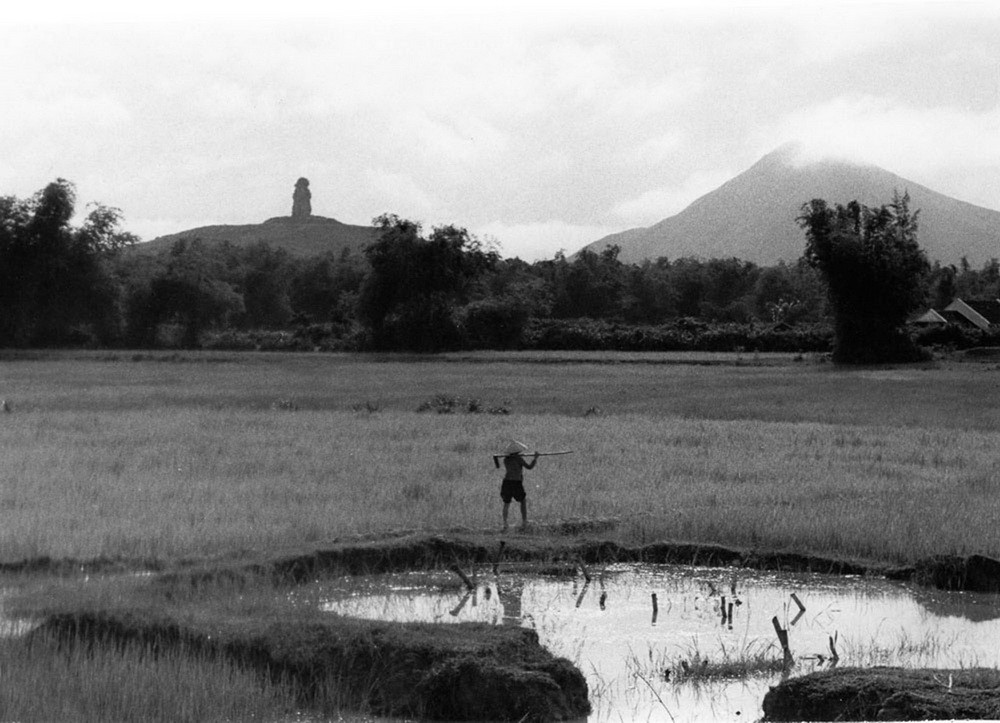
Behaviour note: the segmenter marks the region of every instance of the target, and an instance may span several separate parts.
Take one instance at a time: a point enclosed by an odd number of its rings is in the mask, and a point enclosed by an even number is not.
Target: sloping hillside
[[[789,144],[767,155],[746,171],[693,202],[681,212],[646,228],[638,228],[607,236],[585,247],[596,252],[613,243],[621,247],[620,259],[631,263],[664,256],[673,259],[689,256],[708,258],[734,257],[762,264],[773,264],[780,260],[794,262],[804,252],[804,234],[795,221],[803,203],[820,197],[832,204],[856,200],[871,207],[890,202],[894,190],[911,194],[911,209],[920,209],[918,240],[932,261],[955,264],[964,255],[975,267],[1000,254],[1000,212],[956,200],[878,167],[831,161],[797,164],[795,147]]]
[[[290,217],[274,217],[260,224],[206,226],[160,237],[136,246],[137,251],[155,253],[170,246],[180,238],[197,239],[210,243],[227,241],[238,247],[246,247],[262,241],[276,248],[283,248],[294,256],[305,257],[321,255],[331,252],[338,254],[345,248],[358,252],[376,239],[374,227],[344,224],[334,219],[317,216],[311,216],[304,219],[294,219]]]

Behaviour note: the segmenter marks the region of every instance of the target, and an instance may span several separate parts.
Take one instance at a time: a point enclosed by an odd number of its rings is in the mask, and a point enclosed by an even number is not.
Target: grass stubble
[[[15,411],[0,418],[0,562],[40,557],[171,561],[204,557],[238,558],[285,547],[316,545],[335,537],[403,529],[497,528],[499,474],[491,459],[511,436],[544,450],[573,449],[574,455],[543,460],[527,477],[532,520],[614,516],[620,541],[682,540],[905,563],[930,554],[977,552],[1000,556],[996,468],[1000,468],[1000,391],[995,370],[984,365],[846,372],[818,364],[753,367],[572,363],[363,360],[305,355],[210,358],[193,355],[174,363],[120,357],[5,361],[1,387]],[[217,661],[153,660],[141,650],[99,651],[88,659],[60,659],[79,675],[52,666],[52,651],[19,649],[16,640],[0,644],[2,688],[57,701],[33,718],[34,702],[3,701],[3,718],[84,720],[91,705],[108,719],[156,719],[137,711],[167,710],[163,720],[249,719],[246,713],[199,709],[201,680],[216,690],[254,690],[251,708],[265,720],[280,720],[291,711],[288,694]],[[509,406],[511,415],[417,413],[420,403],[440,393]],[[117,703],[105,691],[127,680],[133,698]],[[96,691],[97,698],[71,704],[78,690]],[[163,693],[153,692],[153,679],[171,681]]]

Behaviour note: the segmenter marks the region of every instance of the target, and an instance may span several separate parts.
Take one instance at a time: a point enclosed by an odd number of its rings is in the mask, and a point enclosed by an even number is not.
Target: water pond
[[[768,687],[786,677],[838,665],[933,667],[999,666],[1000,656],[1000,595],[942,593],[877,579],[662,565],[616,565],[588,570],[589,582],[580,570],[565,570],[561,575],[541,574],[528,568],[503,564],[496,576],[488,567],[472,574],[473,589],[469,590],[459,577],[448,572],[411,573],[327,581],[296,591],[297,600],[336,613],[371,619],[457,623],[473,621],[532,627],[549,650],[573,661],[587,677],[594,711],[587,721],[753,721],[762,717],[761,702]],[[790,660],[779,643],[776,627],[786,632]]]

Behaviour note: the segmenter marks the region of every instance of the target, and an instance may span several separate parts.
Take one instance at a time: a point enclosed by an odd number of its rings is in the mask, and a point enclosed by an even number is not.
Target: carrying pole
[[[537,453],[539,457],[546,456],[556,456],[565,455],[573,453],[573,449],[564,451]],[[493,460],[496,468],[500,468],[500,460],[509,455],[499,454],[501,455],[493,455]],[[518,452],[517,456],[534,456],[534,453],[531,454]]]

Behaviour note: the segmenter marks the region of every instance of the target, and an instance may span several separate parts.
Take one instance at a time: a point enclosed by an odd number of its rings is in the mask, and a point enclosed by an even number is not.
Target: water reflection
[[[753,720],[761,716],[760,703],[766,690],[783,676],[841,665],[900,665],[914,667],[996,666],[1000,660],[999,596],[928,592],[881,580],[666,566],[616,566],[590,571],[589,577],[543,577],[524,571],[503,571],[497,574],[474,580],[472,589],[434,573],[388,576],[328,585],[315,592],[325,610],[353,616],[389,620],[518,624],[536,629],[542,643],[555,653],[573,660],[587,676],[595,711],[590,720]]]

